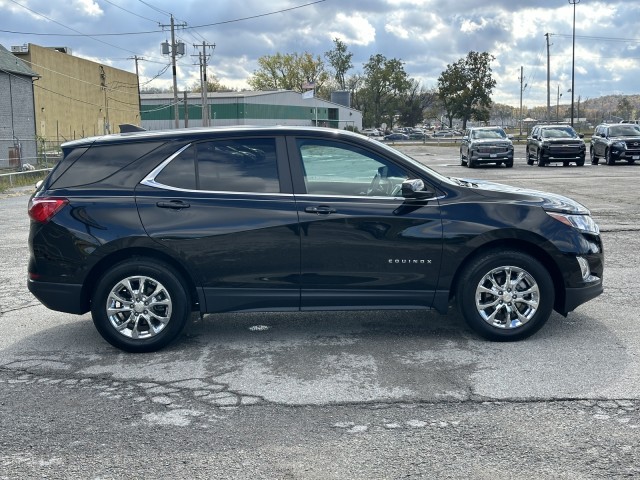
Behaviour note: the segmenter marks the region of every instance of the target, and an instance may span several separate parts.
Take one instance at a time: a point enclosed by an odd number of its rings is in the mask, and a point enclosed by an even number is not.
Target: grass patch
[[[49,174],[49,170],[44,171],[26,172],[17,172],[0,174],[0,193],[4,193],[10,188],[35,186],[35,185],[39,180],[43,180]]]

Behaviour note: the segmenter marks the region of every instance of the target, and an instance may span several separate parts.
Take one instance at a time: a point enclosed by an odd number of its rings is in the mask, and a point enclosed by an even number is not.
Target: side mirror
[[[579,138],[583,139],[584,138],[584,134],[582,133],[580,133],[579,136]]]
[[[403,198],[410,199],[425,199],[433,197],[433,193],[425,189],[424,181],[420,179],[408,179],[403,182],[401,186],[401,193]]]
[[[469,140],[469,136],[466,135],[462,137],[462,140],[467,141],[465,140]]]
[[[507,137],[509,140],[513,140],[514,139],[514,135],[512,134],[508,134]]]

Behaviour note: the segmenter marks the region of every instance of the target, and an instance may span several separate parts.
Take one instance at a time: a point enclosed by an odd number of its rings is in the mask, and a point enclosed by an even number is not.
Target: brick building
[[[21,46],[12,46],[11,50],[14,55],[25,62],[38,76],[34,90],[35,104],[36,132],[39,138],[47,141],[50,146],[59,144],[65,141],[91,136],[119,132],[118,125],[123,123],[140,124],[140,116],[138,94],[138,79],[136,74],[104,65],[72,55],[67,47],[44,47],[29,43]]]

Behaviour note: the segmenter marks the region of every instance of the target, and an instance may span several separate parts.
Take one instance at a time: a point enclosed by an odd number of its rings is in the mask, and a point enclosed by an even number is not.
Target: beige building
[[[118,125],[125,123],[140,124],[140,117],[137,75],[132,73],[73,56],[67,47],[44,47],[32,44],[11,47],[12,53],[25,62],[40,77],[34,84],[35,115],[36,133],[40,141],[45,140],[49,145],[84,137],[119,132]]]

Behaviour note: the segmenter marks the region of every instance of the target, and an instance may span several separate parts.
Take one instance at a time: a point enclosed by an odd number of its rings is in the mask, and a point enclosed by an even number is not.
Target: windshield
[[[577,135],[574,129],[570,127],[555,127],[549,128],[542,129],[541,133],[542,137],[549,138],[577,138]]]
[[[506,138],[505,132],[501,129],[484,129],[482,130],[476,130],[472,131],[472,139],[502,139]]]
[[[640,127],[633,125],[618,125],[609,128],[609,135],[613,137],[628,136],[640,136]]]

